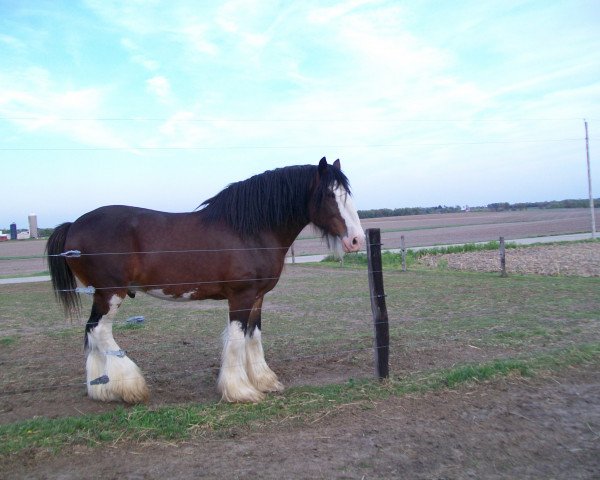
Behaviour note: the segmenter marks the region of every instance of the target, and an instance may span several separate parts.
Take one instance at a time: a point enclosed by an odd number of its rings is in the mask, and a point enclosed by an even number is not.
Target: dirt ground
[[[226,436],[210,436],[186,442],[137,445],[117,444],[99,448],[75,447],[58,456],[27,452],[2,460],[0,478],[74,479],[79,478],[144,479],[162,478],[367,479],[399,478],[416,479],[541,479],[594,479],[600,477],[600,373],[596,367],[589,366],[533,379],[512,377],[450,391],[400,397],[365,405],[350,405],[308,424],[290,421],[257,429],[231,432]]]

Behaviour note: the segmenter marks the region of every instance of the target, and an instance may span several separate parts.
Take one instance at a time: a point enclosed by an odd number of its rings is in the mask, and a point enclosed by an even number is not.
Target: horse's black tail
[[[55,297],[62,305],[67,315],[71,316],[78,313],[81,306],[78,294],[75,291],[77,285],[75,277],[68,265],[65,257],[60,255],[64,250],[67,234],[72,223],[67,222],[57,226],[49,238],[46,247],[46,254]]]

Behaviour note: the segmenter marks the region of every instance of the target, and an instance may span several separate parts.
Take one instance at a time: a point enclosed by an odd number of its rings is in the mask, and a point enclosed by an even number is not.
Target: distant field
[[[588,209],[559,209],[533,210],[513,212],[465,212],[453,214],[438,214],[370,219],[361,220],[364,228],[380,228],[382,232],[382,240],[385,248],[399,248],[400,238],[404,234],[407,247],[491,241],[503,236],[508,240],[512,239],[586,232],[590,231],[590,217]],[[0,242],[0,277],[34,274],[47,270],[43,255],[46,240],[29,240],[25,241]],[[294,246],[296,255],[305,255],[327,253],[327,247],[311,227],[307,227],[300,235]],[[600,226],[600,210],[596,215],[596,223]],[[33,257],[7,260],[7,257]]]
[[[554,209],[550,210],[533,210],[514,212],[464,212],[453,214],[437,214],[369,219],[361,220],[363,228],[380,228],[382,232],[382,240],[385,248],[400,248],[400,237],[404,234],[407,247],[480,242],[498,240],[499,236],[503,236],[508,240],[512,239],[586,232],[590,232],[590,215],[588,209]],[[299,255],[326,252],[326,248],[308,227],[299,237],[295,244],[295,253]],[[600,224],[600,211],[596,212],[596,224]]]

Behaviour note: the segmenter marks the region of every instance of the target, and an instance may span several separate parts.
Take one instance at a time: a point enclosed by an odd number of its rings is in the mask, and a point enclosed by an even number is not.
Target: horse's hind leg
[[[284,387],[278,380],[276,375],[267,364],[265,360],[262,344],[261,331],[261,313],[263,296],[255,302],[249,319],[245,345],[246,349],[246,370],[251,383],[261,392],[276,392],[283,391]]]
[[[147,402],[149,395],[148,389],[142,374],[137,366],[116,343],[112,334],[112,323],[123,298],[116,294],[108,299],[96,294],[94,300],[91,315],[86,326],[86,335],[85,342],[87,357],[86,363],[87,389],[89,397],[96,400],[109,401],[117,401],[122,400],[128,403],[134,403]]]

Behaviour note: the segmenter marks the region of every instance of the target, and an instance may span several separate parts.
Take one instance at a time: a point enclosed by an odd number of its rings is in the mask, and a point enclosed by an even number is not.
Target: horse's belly
[[[198,298],[193,298],[196,292],[195,291],[185,292],[181,294],[173,294],[167,293],[161,289],[153,289],[149,290],[146,290],[145,293],[155,298],[172,301],[188,301],[195,300]]]

